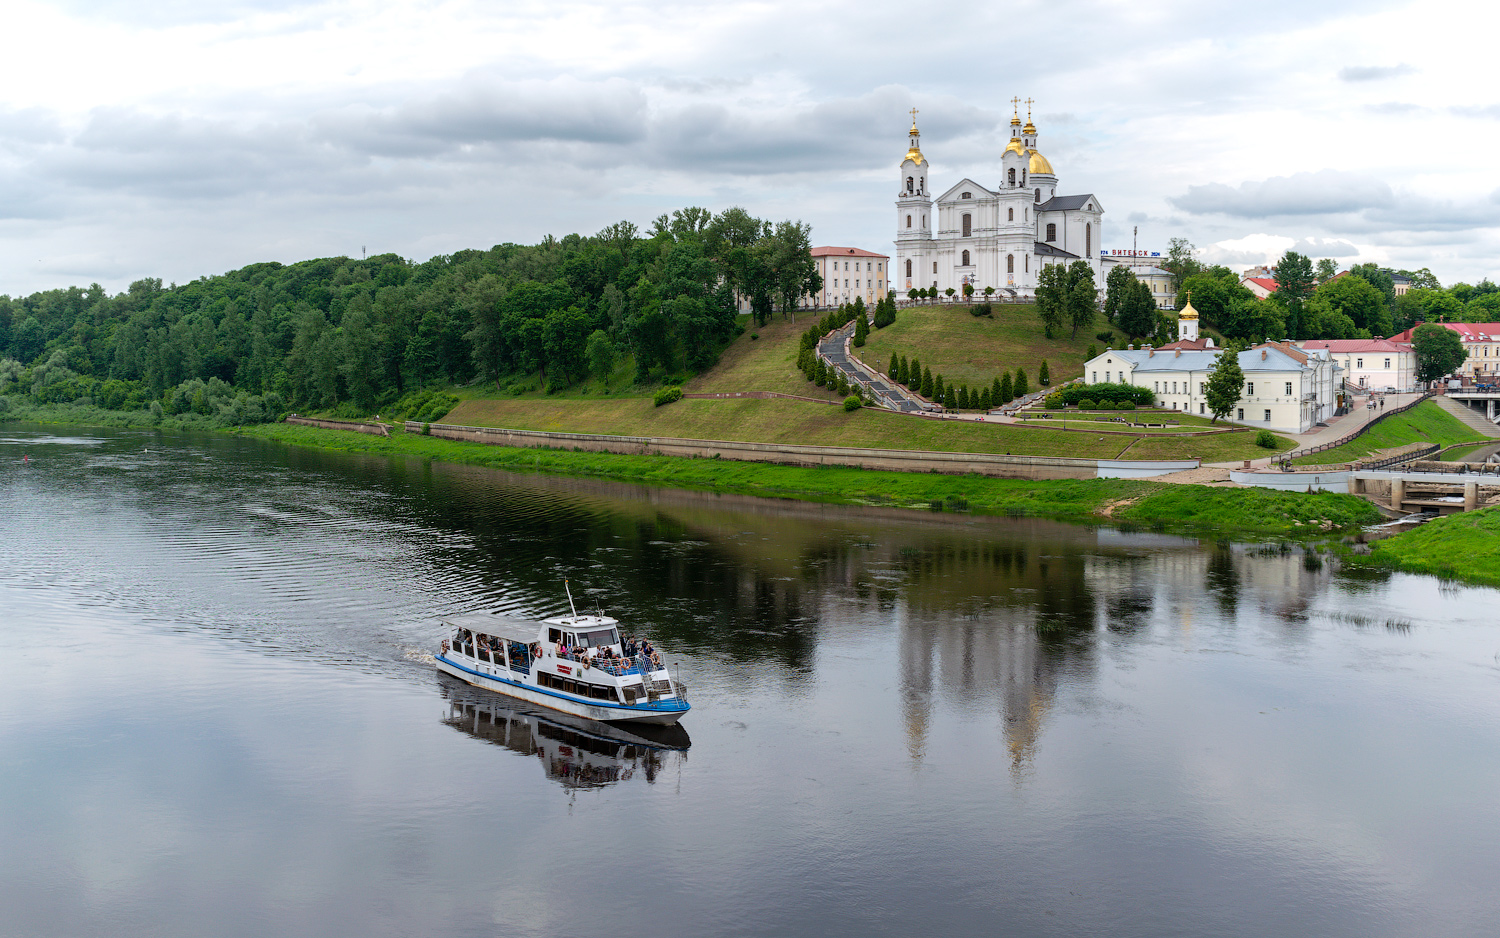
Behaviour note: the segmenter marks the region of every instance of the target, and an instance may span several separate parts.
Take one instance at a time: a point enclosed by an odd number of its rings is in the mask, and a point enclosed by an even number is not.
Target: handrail
[[[1355,468],[1363,470],[1380,469],[1399,464],[1416,460],[1433,454],[1441,450],[1442,446],[1438,444],[1430,444],[1419,450],[1388,457],[1370,463],[1358,462]]]
[[[1384,412],[1366,423],[1353,433],[1334,441],[1280,455],[1272,458],[1271,465],[1278,465],[1285,471],[1291,471],[1291,464],[1294,459],[1333,449],[1352,441],[1383,420],[1405,412],[1433,397],[1436,392],[1430,390],[1404,405]]]

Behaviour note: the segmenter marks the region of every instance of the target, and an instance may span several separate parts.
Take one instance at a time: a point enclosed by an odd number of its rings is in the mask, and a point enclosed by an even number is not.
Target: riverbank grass
[[[617,454],[493,446],[398,432],[387,438],[294,425],[279,424],[244,428],[242,434],[282,443],[341,451],[423,458],[518,472],[535,472],[657,486],[836,503],[969,512],[1091,523],[1107,522],[1181,532],[1227,536],[1311,536],[1371,523],[1381,516],[1371,504],[1353,496],[1328,493],[1297,493],[1171,485],[1143,480],[1003,480],[984,477],[874,471],[840,467],[806,468],[727,460]]]
[[[1478,584],[1500,586],[1500,506],[1441,517],[1411,530],[1376,542],[1371,547],[1370,560],[1376,564],[1411,573],[1426,574]]]

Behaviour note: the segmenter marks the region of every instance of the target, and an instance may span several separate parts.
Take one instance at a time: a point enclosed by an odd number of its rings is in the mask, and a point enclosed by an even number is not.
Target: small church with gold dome
[[[1038,150],[1038,132],[1029,111],[1024,126],[1019,117],[1020,99],[1012,99],[1011,139],[999,158],[998,180],[988,185],[964,177],[933,200],[932,166],[921,150],[915,108],[909,136],[909,149],[901,165],[897,209],[896,251],[889,278],[891,289],[901,295],[912,289],[936,288],[940,294],[951,288],[960,293],[964,284],[972,284],[977,294],[992,286],[999,293],[1020,297],[1034,296],[1039,270],[1046,265],[1084,260],[1093,268],[1097,284],[1104,286],[1101,256],[1103,209],[1095,195],[1058,195],[1058,178],[1049,160]]]

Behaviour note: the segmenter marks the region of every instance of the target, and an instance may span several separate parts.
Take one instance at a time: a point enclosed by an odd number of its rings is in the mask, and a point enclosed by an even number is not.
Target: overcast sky
[[[1035,98],[1040,149],[1057,169],[1062,193],[1094,192],[1106,210],[1103,247],[1130,248],[1132,225],[1146,250],[1186,236],[1211,260],[1241,266],[1272,259],[1294,244],[1314,256],[1433,270],[1444,283],[1500,276],[1500,87],[1490,73],[1498,18],[1490,3],[1266,2],[1251,6],[1168,0],[1109,2],[912,3],[444,2],[250,0],[9,0],[0,70],[0,294],[99,281],[114,292],[144,275],[180,282],[261,261],[392,251],[411,258],[597,229],[624,218],[643,226],[673,207],[742,205],[757,216],[810,222],[815,242],[892,252],[898,170],[914,105],[937,193],[966,176],[994,185],[1014,96]]]

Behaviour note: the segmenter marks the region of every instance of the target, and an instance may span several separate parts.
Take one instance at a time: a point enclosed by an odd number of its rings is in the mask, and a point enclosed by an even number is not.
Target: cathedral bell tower
[[[917,110],[913,107],[908,150],[900,168],[897,210],[896,259],[890,278],[891,289],[900,292],[928,286],[924,279],[933,228],[932,201],[927,183],[931,168],[921,152],[919,144],[920,133],[916,125]]]

